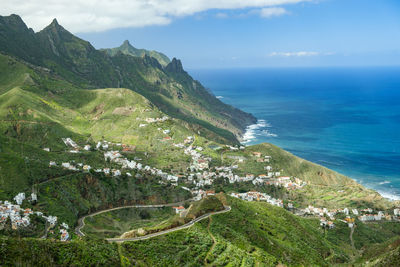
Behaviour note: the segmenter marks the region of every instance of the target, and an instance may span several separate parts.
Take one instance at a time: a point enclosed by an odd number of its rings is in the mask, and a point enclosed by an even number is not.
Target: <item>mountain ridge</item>
[[[139,57],[117,53],[113,57],[103,51],[95,49],[90,43],[75,36],[65,29],[55,20],[47,27],[36,33],[28,29],[25,24],[16,14],[11,17],[0,17],[0,32],[5,33],[0,36],[0,51],[6,54],[20,58],[32,64],[47,68],[71,83],[83,89],[99,88],[106,87],[113,88],[124,87],[135,91],[145,96],[165,112],[171,116],[183,119],[191,123],[196,127],[203,127],[216,133],[231,143],[238,143],[237,138],[239,138],[247,125],[254,123],[256,119],[251,115],[222,102],[207,92],[204,87],[181,68],[181,63],[176,60],[164,68],[149,56]],[[26,47],[20,48],[21,39]],[[15,26],[10,21],[17,21]]]
[[[349,178],[323,167],[300,158],[271,144],[265,143],[246,147],[240,146],[230,129],[239,137],[244,125],[252,122],[255,118],[219,101],[185,71],[180,60],[175,58],[164,67],[157,59],[148,55],[137,57],[119,52],[111,56],[70,33],[55,21],[36,34],[16,15],[0,18],[0,182],[0,200],[13,201],[13,197],[21,193],[36,193],[36,201],[24,200],[20,207],[58,217],[57,225],[47,228],[43,219],[35,225],[38,217],[32,216],[32,224],[42,229],[13,228],[9,220],[0,226],[0,261],[6,265],[67,265],[88,266],[106,264],[115,266],[140,265],[182,266],[186,265],[241,266],[313,265],[324,266],[352,264],[363,265],[374,253],[364,249],[378,244],[382,253],[378,258],[383,264],[393,262],[400,249],[386,249],[392,236],[400,234],[400,224],[394,220],[383,219],[382,223],[365,223],[347,209],[357,227],[350,231],[343,208],[384,210],[393,214],[394,205],[372,190],[368,190]],[[232,208],[231,212],[213,216],[188,228],[148,240],[118,244],[109,244],[97,237],[80,238],[71,231],[71,240],[59,242],[62,221],[73,229],[79,217],[101,210],[138,204],[153,204],[181,202],[190,211],[194,204],[184,201],[199,196],[213,195]],[[295,214],[310,205],[335,211],[334,228],[321,227],[319,216]],[[266,194],[281,203],[279,207],[261,201],[259,193]],[[230,197],[245,191],[248,198],[239,199]],[[296,184],[287,187],[278,181],[287,179]],[[148,220],[151,214],[144,212],[139,217]],[[109,231],[106,225],[95,230]],[[366,252],[364,259],[357,256]]]
[[[129,40],[125,40],[119,47],[113,48],[109,48],[101,49],[99,50],[104,51],[111,56],[113,56],[119,52],[128,55],[139,57],[143,57],[146,55],[155,58],[164,67],[170,63],[170,59],[164,54],[160,52],[152,50],[140,49],[136,48],[130,44]]]

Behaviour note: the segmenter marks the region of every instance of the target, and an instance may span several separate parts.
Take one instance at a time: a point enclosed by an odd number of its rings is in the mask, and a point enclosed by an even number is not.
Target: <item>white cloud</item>
[[[266,18],[288,14],[288,13],[284,8],[280,7],[272,7],[270,8],[262,8],[260,11],[260,16]]]
[[[308,51],[300,51],[298,52],[273,52],[268,55],[271,57],[277,56],[284,57],[300,57],[317,56],[322,54],[318,52]]]
[[[227,18],[228,18],[228,14],[220,12],[216,14],[215,17],[218,18],[222,19]]]
[[[286,10],[278,6],[303,2],[314,1],[312,0],[202,0],[96,0],[12,0],[2,0],[0,15],[19,14],[28,25],[37,31],[49,24],[53,18],[57,18],[58,22],[73,32],[85,32],[102,31],[115,28],[128,27],[142,27],[152,25],[163,25],[168,24],[174,19],[178,17],[188,16],[211,9],[218,10],[228,10],[250,8],[261,8],[260,14],[267,17],[270,16],[282,15]]]

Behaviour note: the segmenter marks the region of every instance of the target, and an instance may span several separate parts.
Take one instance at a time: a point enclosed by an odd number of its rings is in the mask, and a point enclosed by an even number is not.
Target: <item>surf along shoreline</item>
[[[243,145],[248,146],[263,143],[258,141],[257,135],[257,130],[263,129],[263,136],[274,137],[279,137],[274,133],[264,128],[270,128],[271,126],[266,120],[257,118],[257,122],[255,124],[251,124],[246,127],[244,132],[239,141]],[[365,187],[373,190],[378,193],[384,198],[392,202],[400,201],[400,195],[395,194],[391,192],[386,191],[373,186],[372,184],[363,183],[360,179],[338,172],[346,176]],[[311,162],[328,168],[330,168],[322,164],[312,161]],[[383,183],[390,183],[390,181],[385,180],[381,182],[378,184],[380,185]],[[298,156],[295,152],[294,155]]]

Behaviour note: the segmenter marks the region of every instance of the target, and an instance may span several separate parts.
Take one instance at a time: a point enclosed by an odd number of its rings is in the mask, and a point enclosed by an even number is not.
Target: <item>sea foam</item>
[[[379,190],[376,191],[383,197],[390,200],[395,201],[400,200],[400,195],[393,193],[388,192]]]
[[[256,124],[253,124],[246,127],[245,132],[242,138],[243,139],[242,144],[246,144],[251,142],[253,141],[259,136],[273,137],[277,137],[277,135],[273,133],[266,129],[264,128],[268,128],[272,126],[264,120],[260,119],[261,120],[258,120]]]

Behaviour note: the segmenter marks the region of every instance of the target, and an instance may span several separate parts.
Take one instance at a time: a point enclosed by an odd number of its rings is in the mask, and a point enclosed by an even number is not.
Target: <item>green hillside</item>
[[[345,214],[338,212],[334,229],[323,230],[316,215],[296,216],[294,212],[310,205],[327,209],[369,208],[391,214],[398,203],[388,201],[374,191],[367,189],[345,176],[300,158],[271,144],[260,144],[240,148],[238,138],[247,124],[255,122],[253,116],[223,103],[212,95],[197,81],[193,80],[183,68],[180,60],[174,58],[170,61],[158,52],[134,49],[127,41],[120,48],[104,51],[96,50],[91,44],[71,34],[55,21],[38,33],[29,30],[17,14],[0,18],[0,201],[11,200],[19,193],[37,193],[37,201],[24,201],[21,206],[58,217],[58,224],[52,228],[37,213],[32,220],[36,223],[26,228],[12,229],[10,221],[0,222],[0,265],[92,266],[97,265],[126,266],[130,265],[151,266],[275,266],[279,265],[294,266],[370,265],[395,266],[398,260],[400,226],[396,220],[364,223],[355,218],[356,226],[352,231],[345,222]],[[200,221],[189,228],[145,240],[117,244],[104,242],[103,238],[129,233],[133,236],[142,228],[149,233],[182,225],[207,213],[223,210],[227,211]],[[249,202],[226,196],[231,193],[241,193],[253,190],[265,193],[282,200],[285,208],[273,206],[261,201]],[[126,209],[109,212],[110,208],[141,204],[178,203],[188,209],[182,216],[170,208],[155,210]],[[243,178],[266,176],[269,171],[275,172],[267,179],[276,180],[283,176],[303,181],[296,188]],[[79,219],[97,211],[108,211],[97,216],[87,218],[87,237],[81,237],[73,231]],[[58,241],[61,221],[69,225],[70,241]],[[197,193],[191,189],[211,190],[197,203],[191,200]],[[64,138],[71,138],[77,146],[64,144]],[[138,164],[142,167],[128,167],[127,163]],[[294,204],[293,213],[289,211],[288,203]],[[199,167],[200,161],[209,167]],[[117,158],[111,160],[110,153]]]
[[[67,81],[74,86],[82,89],[107,88],[128,88],[141,94],[147,98],[162,111],[173,117],[185,120],[193,129],[204,128],[223,138],[227,142],[234,143],[247,125],[255,122],[255,117],[223,103],[208,92],[199,82],[194,80],[184,71],[181,62],[175,59],[164,67],[154,58],[146,54],[142,57],[136,57],[120,53],[111,56],[106,52],[97,50],[88,42],[73,35],[66,30],[55,20],[42,31],[35,33],[26,26],[19,16],[12,15],[7,17],[0,17],[0,31],[6,34],[0,36],[0,52],[23,60],[37,69],[41,68]]]
[[[52,261],[59,264],[66,264],[71,262],[62,255],[74,249],[78,245],[82,248],[82,252],[72,258],[76,264],[88,264],[88,259],[84,256],[90,251],[95,252],[99,262],[106,262],[117,258],[121,259],[117,264],[138,264],[144,266],[181,266],[185,265],[196,266],[208,264],[215,266],[229,265],[234,266],[274,266],[280,263],[287,265],[313,265],[326,266],[337,263],[342,263],[348,260],[345,250],[341,248],[340,244],[334,244],[324,238],[324,233],[317,220],[301,219],[279,208],[263,203],[251,203],[233,199],[229,199],[229,204],[232,208],[231,212],[214,216],[197,224],[190,228],[151,239],[138,242],[125,242],[119,245],[118,251],[114,244],[107,244],[99,243],[95,249],[90,241],[85,247],[81,242],[75,241],[66,244],[58,249],[46,249],[46,247],[58,247],[51,245],[49,241],[20,240],[6,239],[0,240],[3,244],[2,262],[6,263],[15,262],[38,264],[39,262],[48,263]],[[35,250],[28,252],[27,244],[34,244]],[[31,258],[25,257],[25,252],[34,257]],[[14,249],[19,243],[20,249]]]

